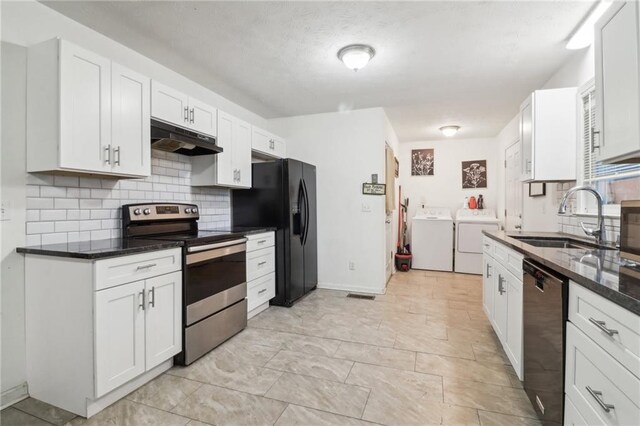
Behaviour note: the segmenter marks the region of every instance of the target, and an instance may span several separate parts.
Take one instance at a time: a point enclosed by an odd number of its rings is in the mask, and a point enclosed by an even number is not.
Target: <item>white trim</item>
[[[250,319],[255,316],[269,308],[270,305],[268,301],[248,312],[247,317],[247,319]]]
[[[385,288],[383,288],[376,290],[369,287],[348,285],[343,284],[327,283],[318,283],[317,288],[323,289],[336,290],[348,292],[368,293],[379,294],[385,294]]]
[[[28,387],[27,382],[25,382],[12,388],[6,390],[1,393],[0,400],[0,409],[4,409],[16,403],[29,397],[28,391]]]

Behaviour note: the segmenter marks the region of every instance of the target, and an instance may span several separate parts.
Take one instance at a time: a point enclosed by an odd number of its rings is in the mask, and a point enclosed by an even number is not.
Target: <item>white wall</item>
[[[383,196],[372,196],[362,195],[362,184],[370,181],[372,174],[378,174],[379,181],[383,182],[385,166],[385,114],[381,107],[340,113],[316,114],[271,120],[279,133],[287,139],[287,156],[314,164],[317,168],[318,260],[319,287],[366,292],[381,293],[385,286],[385,200]],[[355,262],[355,270],[349,270],[349,261]],[[363,205],[368,205],[371,211],[363,212]]]
[[[500,184],[498,170],[499,169],[497,145],[495,138],[471,139],[458,139],[453,138],[444,140],[411,142],[400,142],[400,183],[402,191],[402,199],[409,197],[408,222],[422,206],[445,207],[450,209],[454,217],[457,210],[461,208],[465,197],[476,196],[482,193],[486,208],[497,209],[499,194],[498,189]],[[462,189],[462,179],[461,162],[471,160],[487,160],[487,188],[469,189]],[[434,148],[434,176],[411,176],[411,151],[417,149],[425,149]]]

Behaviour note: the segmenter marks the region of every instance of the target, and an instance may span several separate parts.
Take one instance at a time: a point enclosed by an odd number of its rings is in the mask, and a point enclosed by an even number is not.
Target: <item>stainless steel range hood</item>
[[[189,156],[212,155],[223,152],[223,148],[217,145],[214,137],[204,135],[179,127],[156,120],[151,119],[151,148]]]

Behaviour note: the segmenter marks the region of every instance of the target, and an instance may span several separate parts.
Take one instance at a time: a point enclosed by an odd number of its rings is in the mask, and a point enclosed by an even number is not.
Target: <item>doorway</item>
[[[505,198],[505,231],[518,231],[522,229],[522,203],[523,185],[520,178],[521,144],[519,139],[505,150],[505,187],[506,191]]]

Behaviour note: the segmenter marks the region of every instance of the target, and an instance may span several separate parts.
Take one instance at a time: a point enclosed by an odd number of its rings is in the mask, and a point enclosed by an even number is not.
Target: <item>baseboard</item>
[[[330,283],[318,283],[317,288],[342,291],[362,293],[377,294],[385,294],[385,288],[377,289],[373,289],[370,287],[359,286],[349,285]]]
[[[267,309],[269,308],[269,302],[267,302],[255,308],[249,312],[248,313],[248,318],[246,319],[250,319],[255,316]]]
[[[0,409],[3,409],[16,403],[28,397],[28,387],[26,382],[7,390],[3,391],[0,396]]]

